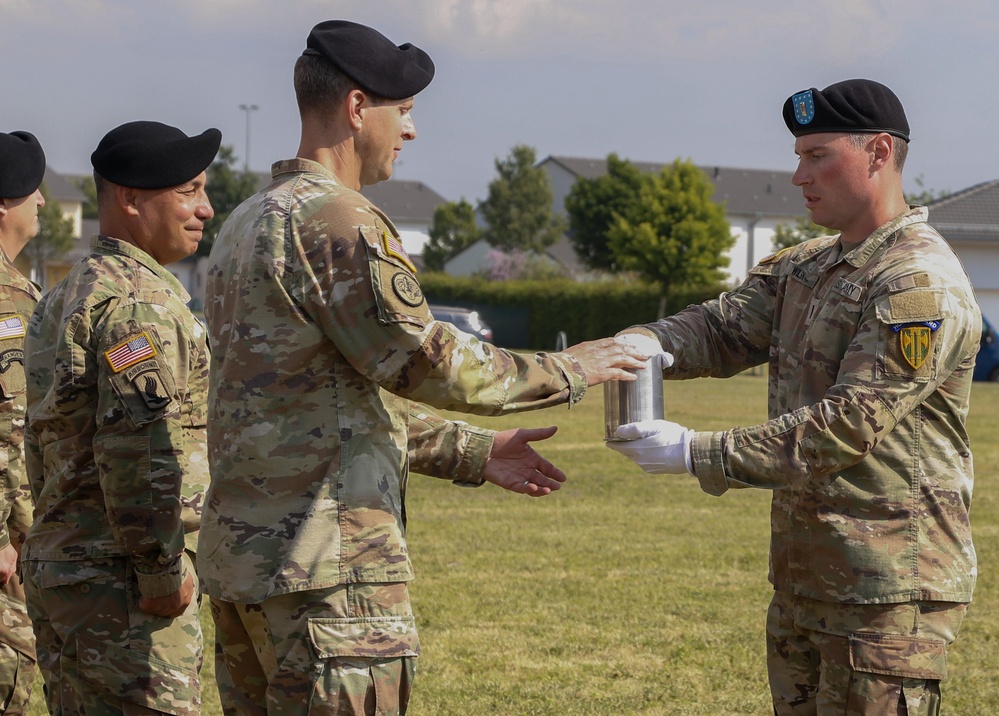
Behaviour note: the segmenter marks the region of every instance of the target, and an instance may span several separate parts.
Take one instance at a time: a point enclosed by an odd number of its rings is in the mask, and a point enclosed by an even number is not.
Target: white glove
[[[691,452],[691,443],[695,432],[676,423],[664,420],[654,420],[620,425],[616,431],[617,441],[606,441],[606,445],[630,459],[648,473],[657,474],[693,474]]]
[[[664,350],[659,340],[645,333],[624,333],[616,335],[616,338],[629,344],[641,351],[650,357],[659,356],[659,369],[664,369],[670,367],[674,361],[672,354]]]

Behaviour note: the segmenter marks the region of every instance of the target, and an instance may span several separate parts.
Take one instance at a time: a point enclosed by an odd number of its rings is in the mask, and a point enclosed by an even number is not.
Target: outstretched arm
[[[562,471],[535,451],[528,443],[550,438],[558,429],[554,426],[545,428],[531,429],[513,429],[499,432],[495,434],[490,455],[486,463],[484,475],[485,480],[510,491],[535,497],[547,495],[560,488],[566,477]]]

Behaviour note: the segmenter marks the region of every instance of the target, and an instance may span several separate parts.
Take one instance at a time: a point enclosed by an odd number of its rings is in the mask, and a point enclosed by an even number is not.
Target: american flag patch
[[[126,368],[156,355],[155,349],[147,334],[143,332],[105,352],[105,356],[113,372],[117,373]]]
[[[21,316],[14,314],[0,317],[0,339],[7,339],[11,338],[22,337],[26,335],[25,328]]]
[[[383,233],[383,246],[387,255],[395,257],[404,263],[414,274],[417,270],[405,249],[399,239],[395,237],[387,231]]]

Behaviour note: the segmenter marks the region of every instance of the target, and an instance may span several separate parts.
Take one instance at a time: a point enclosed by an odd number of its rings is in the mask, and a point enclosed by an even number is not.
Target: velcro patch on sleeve
[[[24,337],[26,333],[25,325],[20,315],[16,314],[7,314],[0,317],[0,340],[5,339]]]
[[[156,356],[157,352],[147,333],[143,331],[106,351],[104,355],[112,371],[116,374],[131,366]]]
[[[937,293],[924,291],[908,291],[903,293],[893,294],[889,297],[889,301],[893,318],[899,322],[934,320],[940,318],[940,308],[938,301]]]
[[[382,235],[382,246],[387,256],[393,257],[401,262],[414,273],[418,272],[415,266],[399,239],[385,230]]]

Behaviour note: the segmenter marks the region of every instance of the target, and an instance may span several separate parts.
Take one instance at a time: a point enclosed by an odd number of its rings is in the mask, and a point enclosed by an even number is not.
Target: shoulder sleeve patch
[[[760,266],[776,262],[785,254],[795,248],[794,246],[784,248],[765,257],[759,261]]]
[[[387,231],[383,231],[382,236],[382,246],[387,256],[395,257],[414,273],[418,272],[416,268],[402,244],[400,239],[394,236]]]
[[[7,314],[0,317],[0,340],[5,339],[25,337],[26,333],[25,325],[20,315],[16,314]]]
[[[147,334],[143,331],[106,351],[104,355],[113,373],[118,373],[132,365],[144,361],[157,355],[155,347]]]

